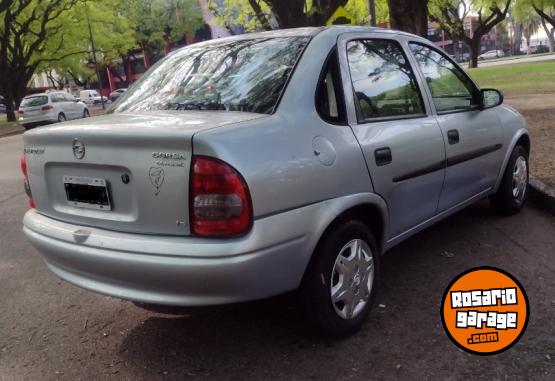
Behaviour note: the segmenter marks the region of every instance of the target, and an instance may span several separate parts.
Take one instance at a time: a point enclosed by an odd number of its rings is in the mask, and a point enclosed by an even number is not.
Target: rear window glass
[[[27,97],[23,99],[21,103],[21,107],[29,107],[40,106],[45,104],[49,101],[47,96],[35,96],[33,97]]]
[[[271,114],[278,102],[281,93],[298,59],[309,39],[304,37],[284,37],[244,40],[216,41],[209,44],[193,45],[175,52],[158,63],[127,91],[121,95],[111,112],[145,111],[154,110],[203,110],[240,111]]]

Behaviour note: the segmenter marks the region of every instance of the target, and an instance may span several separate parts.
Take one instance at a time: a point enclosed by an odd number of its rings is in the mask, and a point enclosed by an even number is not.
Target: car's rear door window
[[[359,122],[370,121],[378,119],[420,116],[425,115],[425,110],[415,75],[399,43],[393,40],[379,39],[360,39],[347,42],[347,55],[355,96],[356,106]]]
[[[410,48],[424,76],[431,93],[436,110],[439,113],[462,111],[476,108],[479,105],[476,87],[464,72],[459,68],[444,54],[423,44],[415,43],[411,43]]]

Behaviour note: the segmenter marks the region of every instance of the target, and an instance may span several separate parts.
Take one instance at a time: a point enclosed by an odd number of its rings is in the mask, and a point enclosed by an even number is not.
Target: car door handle
[[[454,129],[447,132],[448,142],[451,145],[459,143],[459,134],[458,130]]]
[[[375,161],[377,166],[383,166],[391,163],[392,161],[392,155],[391,151],[389,147],[383,147],[375,150],[374,154],[375,156]]]

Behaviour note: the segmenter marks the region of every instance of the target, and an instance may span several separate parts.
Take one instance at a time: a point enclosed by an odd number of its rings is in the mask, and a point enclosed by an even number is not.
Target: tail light
[[[21,169],[24,176],[24,188],[26,193],[29,198],[29,206],[35,210],[36,206],[32,197],[32,195],[28,178],[28,174],[25,154],[22,154],[20,163],[21,165]]]
[[[44,106],[40,109],[44,112],[48,111],[53,109],[53,106],[51,105],[46,105]]]
[[[16,111],[17,113],[21,115],[24,114],[24,111],[20,109]]]
[[[237,236],[246,233],[252,225],[252,207],[249,190],[243,178],[236,170],[226,163],[217,159],[202,156],[193,157],[190,191],[190,208],[191,232],[197,236],[212,237]]]

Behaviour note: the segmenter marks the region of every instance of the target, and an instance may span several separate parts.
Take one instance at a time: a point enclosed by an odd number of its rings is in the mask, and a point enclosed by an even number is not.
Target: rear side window
[[[453,64],[448,57],[441,53],[424,45],[416,43],[411,43],[410,48],[419,65],[429,87],[436,109],[438,113],[465,110],[471,109],[478,106],[478,101],[477,90],[470,80],[463,72],[463,71]]]
[[[51,94],[50,97],[52,102],[55,103],[62,102],[66,101],[63,95],[61,94]]]
[[[359,121],[370,121],[374,119],[417,116],[425,115],[422,98],[419,91],[415,75],[400,45],[396,41],[379,39],[363,39],[349,42],[347,46],[347,54],[353,87],[355,92],[356,107]]]
[[[330,55],[326,61],[319,82],[316,97],[316,104],[317,110],[321,118],[330,123],[337,124],[346,124],[346,113],[341,81],[339,72],[339,68],[337,50],[334,50]]]
[[[20,106],[23,107],[32,107],[45,105],[48,101],[48,97],[46,96],[35,96],[31,97],[27,97],[23,99]]]

